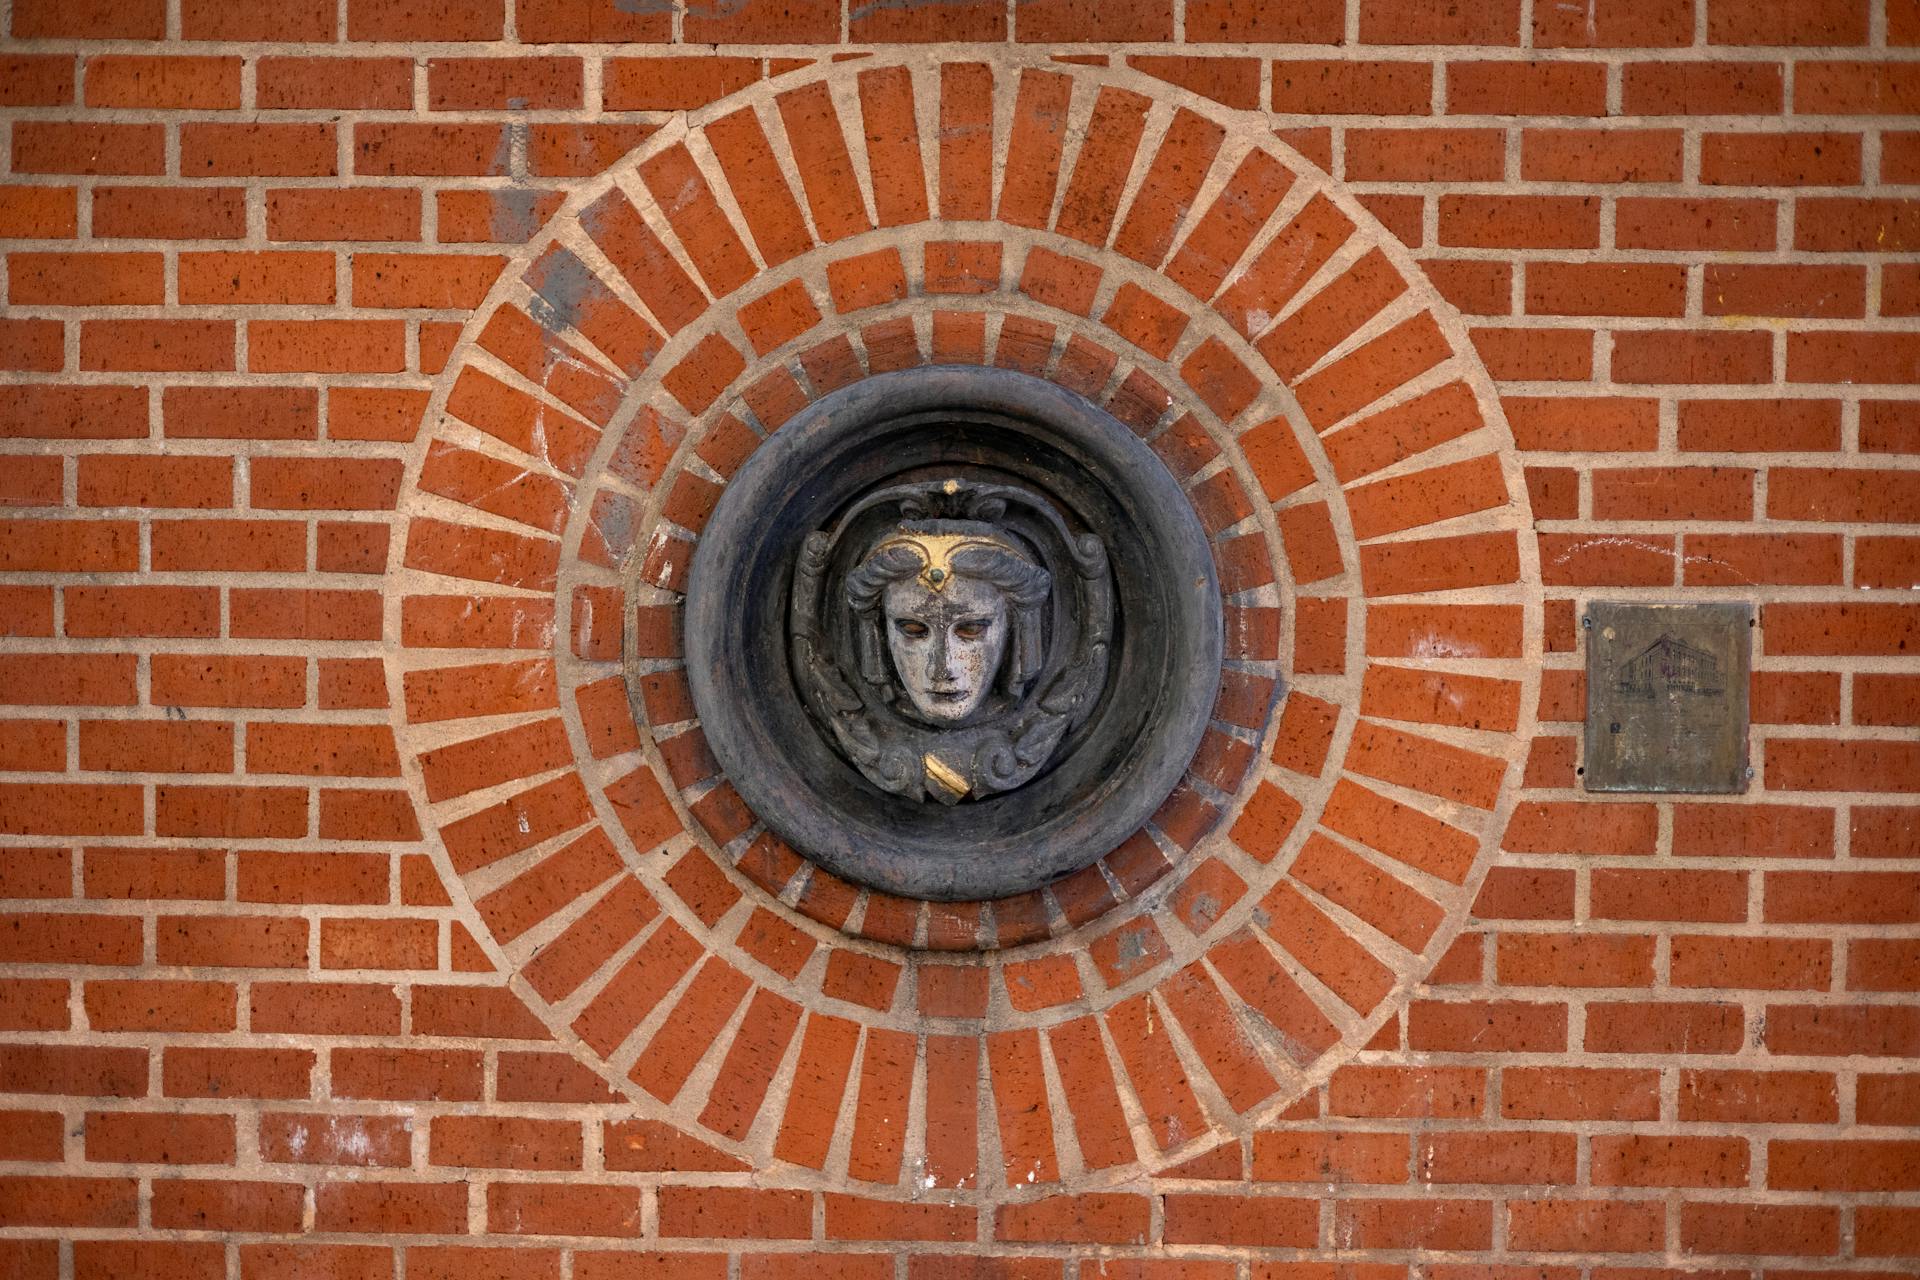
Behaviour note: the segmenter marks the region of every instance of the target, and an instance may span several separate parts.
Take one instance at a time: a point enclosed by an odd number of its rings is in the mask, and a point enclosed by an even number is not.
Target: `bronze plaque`
[[[1588,791],[1660,793],[1742,793],[1747,789],[1750,645],[1753,610],[1750,604],[1649,604],[1593,602],[1586,613],[1587,679],[1584,779]]]

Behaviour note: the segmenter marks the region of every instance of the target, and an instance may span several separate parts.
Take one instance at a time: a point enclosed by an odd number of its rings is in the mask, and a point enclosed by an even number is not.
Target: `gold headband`
[[[874,555],[897,546],[913,547],[925,560],[917,580],[930,591],[940,593],[953,578],[952,557],[959,552],[971,548],[991,548],[1004,551],[1026,560],[1016,548],[1006,541],[989,536],[973,534],[943,534],[902,530],[876,547]]]

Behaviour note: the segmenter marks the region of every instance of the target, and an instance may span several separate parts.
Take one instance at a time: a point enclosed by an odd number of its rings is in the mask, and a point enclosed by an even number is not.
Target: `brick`
[[[284,838],[303,835],[307,828],[305,791],[297,788],[168,785],[157,788],[155,798],[155,830],[162,836],[212,836],[230,838]]]
[[[660,1231],[663,1236],[676,1237],[776,1239],[804,1239],[810,1234],[811,1198],[806,1193],[734,1187],[728,1188],[664,1187],[659,1196]]]
[[[1471,338],[1488,370],[1498,378],[1516,380],[1577,381],[1586,379],[1592,375],[1594,336],[1590,331],[1528,328],[1524,329],[1480,329],[1472,331]]]
[[[1503,983],[1524,986],[1610,987],[1651,986],[1653,979],[1653,938],[1624,935],[1581,937],[1576,935],[1524,933],[1499,936],[1496,954],[1497,972]]]
[[[15,1044],[0,1050],[0,1078],[9,1092],[42,1095],[131,1098],[145,1095],[148,1057],[145,1049],[109,1048],[87,1046]]]
[[[1920,1164],[1920,1149],[1911,1142],[1860,1139],[1833,1141],[1801,1139],[1772,1140],[1768,1145],[1768,1185],[1777,1188],[1817,1191],[1888,1191],[1911,1190]]]
[[[529,57],[509,59],[493,58],[434,58],[427,61],[428,106],[430,110],[463,111],[513,111],[578,109],[583,103],[581,59],[564,57]]]
[[[1623,249],[1683,250],[1688,249],[1768,250],[1775,244],[1776,204],[1764,199],[1622,197],[1616,205],[1616,243]],[[1716,294],[1708,289],[1709,306]]]
[[[1739,521],[1752,519],[1754,472],[1741,468],[1706,467],[1688,468],[1671,467],[1655,469],[1596,469],[1592,474],[1592,510],[1595,519],[1642,521]]]
[[[293,1183],[182,1178],[155,1181],[151,1217],[156,1228],[218,1230],[233,1232],[290,1232],[299,1229],[305,1189]]]
[[[1811,115],[1854,114],[1912,114],[1920,100],[1920,82],[1910,66],[1894,62],[1817,61],[1800,64],[1796,76],[1796,111]]]
[[[0,79],[4,79],[4,87],[0,87],[0,106],[63,106],[73,103],[75,91],[75,62],[72,57],[55,54],[19,54],[0,59]]]
[[[1617,334],[1613,348],[1613,374],[1621,382],[1748,384],[1771,381],[1774,368],[1772,337],[1764,332],[1720,332],[1716,330],[1664,331],[1657,334]]]
[[[444,190],[437,193],[437,234],[442,243],[525,243],[551,216],[562,203],[558,193],[534,189],[511,188],[496,191]]]
[[[91,638],[142,636],[177,638],[211,638],[219,633],[219,603],[217,590],[207,588],[126,586],[122,587],[69,588],[65,593],[67,634],[72,637]]]
[[[151,980],[88,982],[83,997],[90,1025],[101,1031],[138,1031],[229,1032],[235,1030],[236,991],[230,983],[186,980]]]
[[[1853,253],[1908,252],[1920,243],[1920,204],[1903,199],[1845,197],[1804,197],[1796,202],[1793,246],[1802,251]]]
[[[315,982],[255,982],[251,992],[251,1027],[263,1031],[294,1031],[322,1035],[392,1035],[399,1029],[399,1003],[393,988],[362,984]]]
[[[268,190],[266,198],[267,236],[273,241],[315,241],[356,240],[395,241],[415,239],[420,233],[420,194],[403,188],[330,189],[311,187]]]
[[[1282,9],[1238,0],[1188,0],[1185,17],[1188,41],[1222,42],[1327,44],[1339,41],[1343,28],[1343,6],[1336,0],[1308,0]]]
[[[73,237],[77,230],[77,193],[70,187],[0,185],[0,231],[12,238],[33,239],[64,239]]]
[[[504,0],[477,0],[459,5],[423,4],[410,0],[347,0],[347,40],[365,41],[433,40],[438,41],[489,41],[501,39],[504,26]]]
[[[1753,937],[1683,936],[1672,940],[1671,980],[1674,986],[1739,989],[1787,990],[1794,989],[1824,990],[1830,985],[1832,974],[1830,944],[1822,940]]]
[[[8,256],[9,280],[8,301],[20,305],[99,306],[157,304],[163,300],[162,257],[149,253],[16,253]]]
[[[315,1230],[330,1232],[363,1233],[422,1232],[433,1234],[450,1234],[464,1231],[467,1213],[467,1188],[463,1182],[421,1182],[387,1183],[369,1180],[321,1182],[314,1190]]]
[[[1317,1211],[1311,1200],[1261,1196],[1186,1193],[1165,1197],[1165,1238],[1169,1244],[1227,1244],[1252,1247],[1310,1247],[1317,1239]]]
[[[1556,1200],[1508,1201],[1510,1243],[1514,1248],[1555,1252],[1656,1253],[1665,1237],[1665,1208],[1659,1204],[1638,1201]]]
[[[824,240],[832,241],[872,229],[862,195],[853,177],[853,164],[846,145],[844,131],[831,98],[824,86],[796,88],[778,96],[777,105],[802,178],[802,186],[815,227]]]
[[[1606,114],[1606,70],[1599,64],[1552,61],[1519,62],[1499,61],[1463,61],[1448,64],[1446,111],[1458,115],[1503,115],[1599,116]]]
[[[1270,107],[1277,112],[1318,116],[1332,114],[1375,115],[1427,115],[1432,113],[1432,67],[1418,61],[1364,61],[1346,60],[1288,60],[1274,64]]]
[[[408,122],[356,124],[352,139],[352,161],[355,174],[386,176],[444,177],[454,176],[498,176],[507,170],[507,135],[502,127],[493,125]]]
[[[44,0],[26,0],[14,11],[12,34],[18,38],[159,40],[165,30],[165,5],[157,0],[138,0],[131,4],[111,3],[106,0],[89,0],[85,3],[64,5]]]
[[[1374,182],[1457,182],[1498,181],[1505,169],[1504,138],[1500,130],[1460,128],[1353,129],[1347,136],[1346,176],[1349,181]]]
[[[1441,245],[1480,248],[1593,248],[1598,246],[1600,203],[1588,197],[1571,196],[1471,195],[1445,195],[1439,203]]]
[[[414,308],[467,309],[478,305],[504,262],[494,255],[355,253],[352,258],[353,300],[357,306],[373,308]]]
[[[1567,1046],[1567,1016],[1563,1006],[1508,1000],[1504,1001],[1419,1001],[1409,1009],[1408,1044],[1416,1050],[1487,1053],[1516,1052],[1562,1052]]]
[[[222,773],[233,771],[233,733],[230,725],[207,722],[82,721],[79,748],[81,767],[90,771],[121,772]]]
[[[118,174],[156,176],[165,172],[164,126],[152,124],[73,123],[58,121],[19,121],[13,127],[13,168],[16,173],[41,173],[95,175]]]
[[[1739,1006],[1715,1004],[1613,1002],[1589,1004],[1585,1044],[1589,1051],[1600,1053],[1733,1053],[1744,1043],[1744,1020]]]
[[[1920,1053],[1920,1022],[1910,1008],[1864,1005],[1835,1005],[1817,1006],[1771,1005],[1766,1009],[1767,1021],[1764,1042],[1770,1051],[1827,1056],[1854,1054],[1907,1057]]]
[[[1767,514],[1775,519],[1911,523],[1920,512],[1920,484],[1909,472],[1815,468],[1780,468],[1772,471]]]
[[[1830,451],[1840,447],[1840,407],[1837,402],[1817,400],[1725,400],[1684,400],[1679,407],[1679,445],[1684,450],[1711,451]]]
[[[1742,4],[1732,0],[1707,0],[1707,33],[1710,43],[1734,45],[1844,45],[1864,43],[1867,35],[1869,6],[1858,0],[1804,0],[1798,3],[1764,0],[1760,3]]]
[[[1603,919],[1683,919],[1739,923],[1747,918],[1747,876],[1739,871],[1681,871],[1636,867],[1598,867],[1594,873],[1594,915]]]
[[[85,851],[85,895],[96,898],[165,899],[194,899],[217,900],[225,895],[225,856],[218,850],[125,850],[102,848]]]
[[[289,40],[330,40],[335,30],[335,5],[329,0],[292,0],[271,14],[240,10],[221,4],[219,0],[185,0],[182,10],[182,34],[189,40],[250,41]]]
[[[134,237],[185,240],[212,239],[237,239],[245,234],[245,197],[241,189],[220,187],[171,190],[148,187],[101,187],[95,191],[92,226],[96,235],[104,237]]]
[[[1682,135],[1678,129],[1528,129],[1521,137],[1521,176],[1532,182],[1678,182],[1682,165]]]
[[[1765,874],[1763,916],[1768,922],[1802,924],[1814,923],[1897,924],[1920,921],[1920,877],[1890,872],[1769,872]]]
[[[1863,587],[1912,587],[1920,577],[1920,562],[1915,559],[1916,544],[1913,539],[1893,537],[1861,538],[1856,541],[1855,585]]]
[[[1361,0],[1359,7],[1359,36],[1363,44],[1423,45],[1428,44],[1485,45],[1516,45],[1519,41],[1519,6],[1516,0],[1498,0],[1437,10],[1390,0]]]
[[[1675,807],[1673,836],[1675,853],[1690,856],[1832,857],[1834,849],[1832,811],[1823,808],[1782,805],[1729,805],[1685,804]]]
[[[86,320],[81,325],[80,366],[83,370],[149,372],[231,371],[234,367],[235,327],[231,321],[146,319],[140,320]]]
[[[1335,1230],[1357,1248],[1450,1251],[1484,1250],[1491,1244],[1492,1206],[1488,1202],[1450,1199],[1377,1199],[1345,1201],[1336,1208]]]
[[[440,1116],[433,1119],[430,1136],[430,1158],[435,1165],[534,1170],[577,1169],[581,1166],[582,1133],[578,1121],[485,1116]]]
[[[1526,276],[1526,310],[1533,314],[1560,315],[1611,315],[1645,317],[1676,317],[1684,313],[1686,269],[1675,264],[1636,264],[1537,262],[1528,264]]]
[[[1778,113],[1784,104],[1784,70],[1779,63],[1741,62],[1700,61],[1632,62],[1622,67],[1622,106],[1627,114],[1642,116],[1764,114]]]
[[[1681,1072],[1678,1115],[1681,1120],[1719,1123],[1782,1123],[1795,1124],[1832,1122],[1838,1115],[1837,1091],[1833,1076],[1809,1071],[1762,1071],[1731,1069],[1694,1069]]]
[[[1831,1255],[1838,1241],[1838,1209],[1828,1206],[1802,1205],[1756,1205],[1731,1203],[1727,1204],[1689,1204],[1682,1206],[1681,1239],[1683,1248],[1701,1252],[1782,1255]]]
[[[60,1161],[63,1145],[63,1126],[57,1113],[25,1111],[6,1112],[11,1128],[7,1146],[7,1159]]]
[[[1808,654],[1892,654],[1904,651],[1920,618],[1909,608],[1896,604],[1841,605],[1767,605],[1761,621],[1773,631],[1763,631],[1768,652]]]
[[[1456,1133],[1434,1134],[1421,1137],[1416,1146],[1415,1158],[1425,1178],[1441,1183],[1567,1183],[1573,1181],[1576,1142],[1572,1134],[1517,1131],[1508,1130],[1495,1134]]]
[[[1707,133],[1701,141],[1700,180],[1709,185],[1802,187],[1807,186],[1849,186],[1859,183],[1861,172],[1861,138],[1856,134],[1794,132],[1790,133]]]
[[[1237,109],[1249,110],[1259,108],[1261,69],[1258,61],[1250,58],[1239,58],[1136,54],[1128,57],[1128,65],[1149,75],[1190,90],[1197,94]]]
[[[85,101],[90,107],[116,107],[155,110],[209,110],[232,109],[240,107],[240,58],[130,55],[107,55],[90,58],[86,66]]]
[[[693,109],[748,86],[760,78],[761,62],[758,58],[701,56],[608,59],[604,67],[603,104],[610,110],[660,111]]]
[[[1658,1073],[1646,1069],[1530,1067],[1506,1069],[1502,1075],[1502,1114],[1510,1119],[1533,1120],[1619,1119],[1643,1121],[1657,1119],[1660,1109]]]
[[[148,1114],[121,1112],[90,1112],[85,1120],[85,1146],[88,1160],[107,1163],[230,1164],[235,1158],[234,1122],[229,1116]]]
[[[671,35],[671,14],[623,6],[615,0],[523,0],[514,7],[519,38],[529,43],[553,43],[577,41],[663,42]]]
[[[1023,42],[1051,43],[1102,41],[1165,41],[1173,38],[1173,7],[1164,0],[1122,0],[1093,12],[1059,0],[1017,0],[1014,12],[1015,38]]]
[[[1005,1205],[996,1210],[995,1235],[1003,1240],[1084,1243],[1139,1244],[1145,1241],[1148,1207],[1144,1197],[1118,1193],[1087,1193],[1078,1195],[1054,1196],[1019,1204]]]
[[[320,57],[264,56],[256,63],[256,103],[262,109],[406,109],[412,102],[413,67],[408,59],[389,57]],[[227,6],[218,10],[224,17],[241,13]],[[331,27],[331,10],[325,15]]]
[[[15,1225],[51,1227],[130,1227],[135,1225],[137,1210],[134,1192],[137,1184],[133,1179],[0,1176],[0,1213]]]

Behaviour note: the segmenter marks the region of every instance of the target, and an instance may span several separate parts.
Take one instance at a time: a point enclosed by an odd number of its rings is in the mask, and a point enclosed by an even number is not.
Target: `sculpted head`
[[[1050,575],[1010,538],[986,523],[967,521],[923,521],[903,525],[877,543],[847,579],[847,599],[855,614],[862,676],[874,684],[888,681],[888,666],[919,717],[939,725],[965,724],[985,705],[996,683],[1016,696],[1037,672],[1041,658],[1040,609],[1050,590]]]

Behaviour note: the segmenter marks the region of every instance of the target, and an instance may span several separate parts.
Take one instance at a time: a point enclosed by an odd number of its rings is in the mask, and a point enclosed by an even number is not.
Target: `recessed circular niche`
[[[967,366],[881,373],[819,400],[773,435],[730,482],[697,546],[690,570],[686,622],[687,677],[713,753],[756,816],[799,851],[840,876],[898,895],[945,901],[997,898],[1035,888],[1099,859],[1142,825],[1178,783],[1205,729],[1218,687],[1222,649],[1220,594],[1206,535],[1176,479],[1131,430],[1063,387],[1014,371]]]

